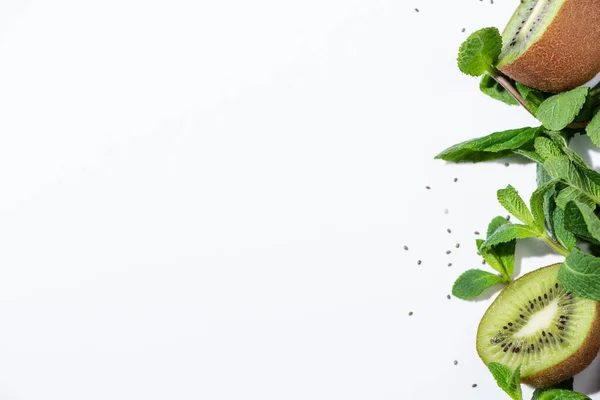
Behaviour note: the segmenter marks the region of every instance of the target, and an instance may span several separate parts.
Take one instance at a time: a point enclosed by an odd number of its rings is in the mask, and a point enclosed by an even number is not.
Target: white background
[[[472,31],[485,26],[503,26],[519,1],[377,0],[195,0],[0,0],[0,400],[308,399],[506,399],[475,354],[476,323],[491,300],[468,302],[445,298],[461,271],[481,265],[473,244],[475,229],[484,232],[488,221],[502,211],[495,201],[495,190],[512,182],[526,197],[534,188],[534,166],[519,163],[455,166],[433,161],[433,155],[453,143],[499,130],[534,124],[524,111],[499,104],[478,93],[478,80],[461,75],[454,64],[459,43]],[[530,243],[519,248],[519,269],[523,272],[555,260],[542,245]],[[577,378],[578,389],[594,394],[595,371]],[[580,150],[587,151],[587,142],[578,139]]]

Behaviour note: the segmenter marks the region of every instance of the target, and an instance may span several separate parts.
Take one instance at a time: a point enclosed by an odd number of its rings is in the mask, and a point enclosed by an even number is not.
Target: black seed
[[[558,326],[556,327],[560,330],[564,330],[566,328],[563,326]]]
[[[458,178],[454,178],[454,182],[457,182],[458,180]]]
[[[544,331],[542,331],[542,336],[546,337],[544,336],[546,336],[546,332]]]
[[[449,301],[451,298],[451,297],[452,296],[448,295],[446,296]]]
[[[460,245],[458,242],[455,246],[455,248],[459,248],[460,246]]]
[[[475,388],[477,387],[477,384],[472,384],[472,387]]]
[[[521,352],[520,351],[520,348],[518,347],[516,348],[515,348],[514,352],[517,353]]]
[[[474,234],[476,235],[480,235],[480,232],[479,231],[475,231]]]
[[[509,163],[505,163],[504,165],[505,167],[509,167],[510,164]]]
[[[553,337],[553,334],[550,332],[548,332],[548,335],[551,337]]]
[[[503,352],[505,352],[505,354],[508,350],[508,347],[504,347],[506,348],[503,348]]]
[[[511,217],[510,215],[507,215],[506,218],[507,221],[510,221]]]
[[[562,344],[564,341],[564,340],[565,339],[561,338],[559,339]]]
[[[418,260],[417,265],[421,265],[422,263],[422,261],[420,260]]]
[[[520,317],[524,319],[526,317],[524,315],[520,314]]]
[[[540,297],[539,295],[538,299],[541,303],[542,300],[541,295]]]
[[[548,345],[549,343],[549,339],[547,338],[546,337],[545,341]]]
[[[464,28],[463,27],[461,32],[463,32],[463,33],[467,30]]]
[[[531,350],[534,350],[535,348],[534,344],[531,344]]]
[[[533,309],[534,309],[534,304],[530,304],[530,308]]]
[[[416,7],[415,10],[418,14],[419,10],[418,7],[417,9]]]
[[[504,326],[503,329],[506,330],[509,328],[506,326]]]
[[[559,320],[560,323],[564,325],[566,324],[566,321],[564,320]]]
[[[447,249],[446,254],[451,254],[451,252],[452,251],[448,250]]]
[[[431,190],[431,187],[430,186],[426,186],[427,191],[428,190]]]
[[[509,321],[508,326],[513,326],[513,323],[510,323]]]
[[[539,338],[539,342],[542,343],[543,343],[543,339],[541,338]]]
[[[458,365],[458,361],[456,359],[454,362],[454,365]]]
[[[546,294],[544,294],[544,298],[547,299],[548,299],[548,295]]]
[[[549,290],[550,293],[553,293],[553,289],[551,287]]]
[[[452,266],[452,263],[448,263],[447,266],[450,267]]]
[[[413,314],[412,310],[411,312],[408,313],[409,316],[412,316]]]
[[[555,283],[555,288],[557,288],[558,290],[559,284],[557,283]]]
[[[452,233],[451,229],[447,229],[447,231],[449,234]]]

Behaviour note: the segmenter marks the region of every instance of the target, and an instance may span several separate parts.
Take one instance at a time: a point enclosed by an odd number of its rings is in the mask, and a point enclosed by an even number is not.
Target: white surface
[[[436,1],[326,0],[282,1],[0,0],[0,371],[1,400],[308,399],[505,399],[474,353],[475,328],[490,299],[476,304],[445,299],[457,274],[480,263],[473,246],[473,230],[484,230],[490,218],[502,212],[495,202],[495,190],[510,182],[527,195],[534,189],[534,167],[526,165],[447,166],[431,159],[438,151],[455,142],[494,131],[534,123],[521,109],[504,107],[478,94],[477,80],[462,76],[455,67],[456,48],[472,29],[504,24],[518,1]],[[522,259],[522,271],[545,264],[551,255]],[[533,245],[533,253],[547,254],[543,247]]]

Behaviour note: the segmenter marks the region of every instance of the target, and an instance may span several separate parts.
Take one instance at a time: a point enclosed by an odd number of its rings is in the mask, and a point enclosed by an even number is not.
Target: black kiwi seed
[[[544,331],[542,331],[542,336],[546,337],[544,336],[546,336],[546,332]]]

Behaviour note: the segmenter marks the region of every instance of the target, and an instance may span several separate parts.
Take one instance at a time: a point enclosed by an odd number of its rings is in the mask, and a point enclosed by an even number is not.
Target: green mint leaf
[[[506,243],[516,239],[521,239],[537,237],[541,234],[537,230],[526,225],[512,224],[507,224],[502,226],[491,235],[486,240],[481,247],[483,251],[502,243]]]
[[[533,128],[528,127],[517,129],[493,133],[484,137],[479,138],[463,142],[450,147],[439,154],[434,158],[454,162],[478,162],[491,160],[507,156],[514,150],[518,149],[531,142],[540,131],[540,128]]]
[[[550,387],[540,388],[536,388],[533,394],[532,400],[539,400],[539,396],[544,392],[551,390],[557,389],[561,389],[571,391],[573,390],[573,378],[570,378],[566,380]]]
[[[578,209],[582,216],[587,228],[587,230],[592,237],[598,241],[600,241],[600,220],[595,214],[592,208],[585,204],[574,200],[571,204],[575,205]]]
[[[463,273],[455,282],[452,289],[452,293],[455,297],[466,300],[475,298],[481,294],[488,288],[500,283],[505,282],[505,278],[482,270],[472,269]]]
[[[559,147],[559,146],[555,144],[552,140],[546,137],[542,136],[535,137],[534,146],[535,150],[537,154],[539,154],[542,158],[546,159],[556,157],[565,156]]]
[[[559,243],[566,248],[571,251],[573,250],[576,244],[576,239],[572,232],[568,231],[565,226],[565,222],[564,211],[560,208],[555,208],[552,214],[552,218],[554,231],[555,236]]]
[[[570,91],[558,94],[550,97],[543,102],[539,107],[536,113],[536,117],[541,121],[544,126],[555,131],[559,131],[563,129],[572,122],[573,122],[585,103],[589,90],[587,87],[580,87]]]
[[[556,198],[556,204],[560,209],[565,209],[566,205],[571,201],[577,201],[585,204],[594,209],[596,205],[594,200],[584,193],[579,189],[574,187],[566,187],[565,189],[561,190],[558,194]]]
[[[460,47],[457,61],[459,69],[464,73],[471,76],[481,76],[487,71],[494,71],[494,67],[500,54],[502,47],[502,39],[500,33],[497,28],[485,28],[471,34]]]
[[[544,204],[545,196],[548,191],[553,190],[555,186],[560,180],[556,179],[550,181],[539,187],[532,195],[530,199],[530,204],[531,210],[535,224],[538,228],[541,231],[545,230],[545,221]]]
[[[516,400],[522,400],[522,392],[520,384],[520,367],[517,367],[514,372],[509,369],[500,363],[493,362],[487,365],[499,387],[508,394],[511,399]]]
[[[514,266],[516,243],[516,239],[508,242],[499,244],[493,247],[492,250],[496,257],[499,258],[505,272],[506,272],[505,277],[510,280],[514,270]],[[498,216],[492,220],[488,226],[487,237],[488,237],[495,233],[500,227],[509,223],[504,217]],[[481,250],[482,254],[490,252],[488,250]],[[503,272],[495,268],[498,272],[502,273]]]
[[[587,135],[589,136],[591,140],[596,146],[600,147],[600,112],[599,112],[594,115],[594,116],[588,125],[587,124],[586,131]]]
[[[589,397],[583,394],[567,390],[551,390],[543,392],[539,395],[538,399],[541,400],[591,400]]]
[[[593,201],[596,205],[600,203],[600,187],[598,183],[600,175],[587,167],[583,167],[577,162],[575,163],[566,156],[548,158],[543,164],[544,168],[553,179],[560,179],[569,186],[577,188]]]
[[[518,105],[518,102],[513,98],[511,94],[507,91],[490,76],[490,75],[486,74],[482,77],[480,84],[480,89],[483,93],[496,100],[498,100],[508,105]]]
[[[595,300],[600,300],[600,259],[582,252],[576,247],[566,259],[559,269],[558,279],[568,291],[575,293],[579,297]]]
[[[554,234],[553,220],[552,215],[555,208],[555,203],[556,185],[546,191],[544,195],[543,207],[544,217],[546,221],[550,233]],[[553,178],[547,173],[543,167],[543,165],[537,164],[536,167],[536,181],[538,188],[553,180]]]
[[[488,265],[498,272],[504,277],[506,281],[510,281],[514,268],[514,260],[515,256],[516,240],[501,244],[485,250],[481,249],[481,247],[485,240],[477,239],[476,242],[477,249]],[[488,227],[487,235],[488,237],[494,233],[497,229],[503,225],[508,224],[508,222],[504,217],[498,216],[491,221]]]
[[[527,225],[531,226],[535,226],[534,218],[523,199],[520,196],[515,188],[510,185],[507,188],[498,190],[497,194],[497,198],[499,202],[507,211]]]
[[[537,163],[541,164],[545,161],[544,160],[541,156],[534,151],[532,151],[524,149],[518,149],[513,151],[515,152],[513,153],[521,155]]]
[[[600,242],[596,240],[588,230],[587,224],[580,210],[574,202],[569,202],[566,207],[564,211],[564,225],[567,230],[572,233],[586,241],[595,244],[600,244]]]

